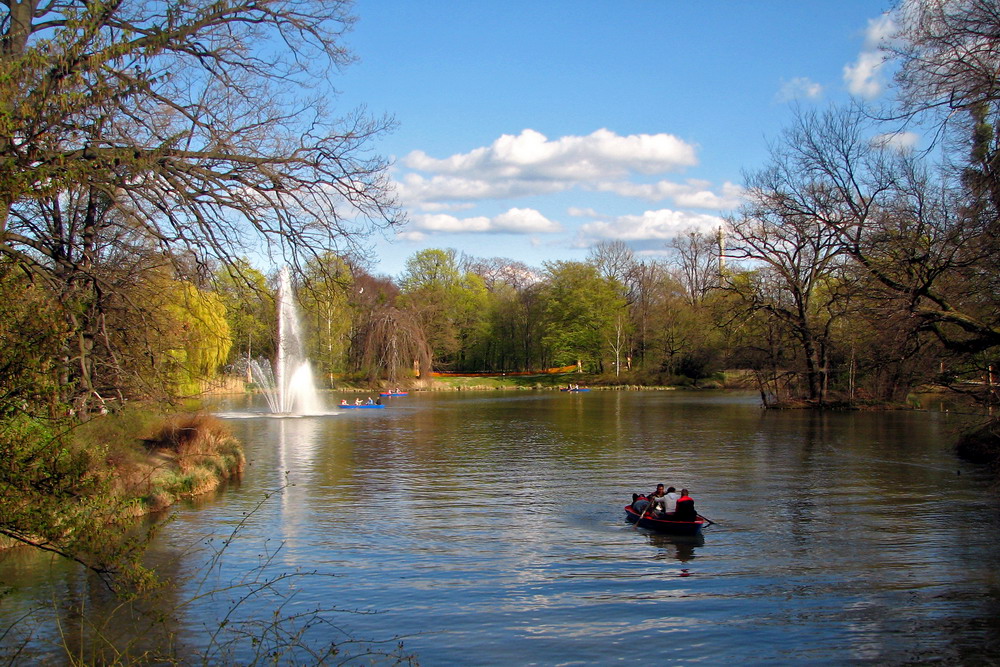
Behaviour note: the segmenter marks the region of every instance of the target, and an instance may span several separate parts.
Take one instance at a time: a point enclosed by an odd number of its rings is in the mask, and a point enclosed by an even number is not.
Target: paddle
[[[717,523],[700,514],[696,515],[699,517],[710,525],[718,525]]]
[[[645,515],[656,508],[656,503],[658,498],[652,497],[647,497],[648,504],[634,524],[637,528],[640,522]]]
[[[648,503],[642,512],[636,520],[633,527],[638,528],[639,524],[651,507],[653,507],[653,501],[648,499]]]

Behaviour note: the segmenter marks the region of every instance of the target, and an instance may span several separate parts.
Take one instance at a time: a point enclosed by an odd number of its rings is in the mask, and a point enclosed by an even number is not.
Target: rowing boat
[[[360,405],[350,404],[342,404],[338,406],[343,409],[353,409],[357,408],[376,409],[380,409],[385,408],[385,405],[377,404],[364,404]]]
[[[677,535],[698,535],[706,522],[699,514],[695,521],[678,521],[662,518],[658,518],[648,514],[642,515],[630,505],[625,506],[626,520],[634,525],[638,522],[639,527],[663,533]]]

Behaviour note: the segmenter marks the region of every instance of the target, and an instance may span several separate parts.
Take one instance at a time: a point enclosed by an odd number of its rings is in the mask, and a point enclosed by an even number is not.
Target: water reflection
[[[679,561],[683,563],[694,560],[696,549],[705,545],[705,538],[703,534],[692,536],[678,536],[661,534],[649,532],[647,536],[648,543],[660,551],[653,557],[658,560],[665,560],[670,559]]]
[[[188,550],[200,540],[227,535],[242,522],[242,539],[232,542],[229,561],[217,569],[217,583],[231,582],[264,554],[285,571],[318,571],[323,582],[297,587],[294,608],[336,605],[363,613],[335,619],[363,638],[399,634],[424,665],[682,662],[852,662],[961,661],[982,644],[984,661],[1000,659],[996,615],[1000,593],[992,566],[1000,560],[1000,505],[987,491],[992,480],[965,465],[960,477],[948,441],[957,425],[951,416],[926,413],[761,412],[754,398],[708,393],[596,391],[576,396],[551,392],[414,394],[381,410],[290,420],[234,419],[231,425],[247,445],[249,465],[243,482],[211,500],[179,510],[157,547],[182,581],[203,563]],[[625,524],[621,509],[634,490],[647,491],[660,482],[691,489],[698,509],[720,523],[696,538],[654,534]],[[193,640],[219,609],[189,604],[171,628]]]

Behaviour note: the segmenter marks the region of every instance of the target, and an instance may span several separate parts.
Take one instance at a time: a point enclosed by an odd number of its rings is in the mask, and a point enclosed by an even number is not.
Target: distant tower
[[[718,247],[718,272],[720,277],[724,276],[725,264],[725,239],[723,227],[720,226],[717,231],[716,239]]]

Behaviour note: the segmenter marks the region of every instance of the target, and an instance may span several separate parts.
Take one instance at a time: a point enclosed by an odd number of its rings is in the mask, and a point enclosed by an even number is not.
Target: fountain
[[[314,384],[311,366],[305,356],[301,329],[294,301],[288,269],[284,267],[280,270],[277,297],[278,324],[277,339],[277,353],[273,366],[262,360],[249,360],[250,377],[261,386],[272,414],[284,415],[310,415],[323,414],[323,406]]]

